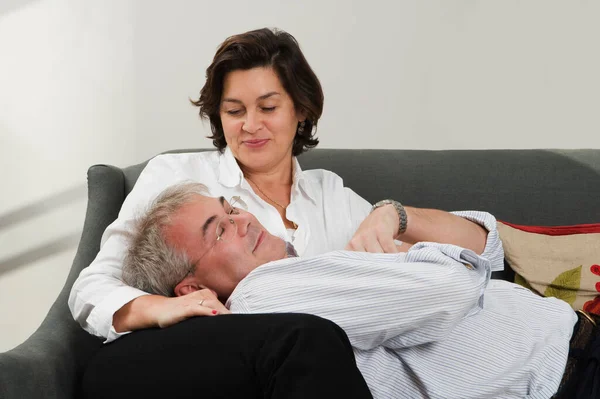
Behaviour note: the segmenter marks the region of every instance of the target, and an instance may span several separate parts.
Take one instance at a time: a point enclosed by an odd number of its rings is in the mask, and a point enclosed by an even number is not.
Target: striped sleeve
[[[487,282],[489,264],[480,265],[478,257],[471,252],[457,247],[445,245],[446,254],[438,247],[434,247],[412,250],[413,254],[421,251],[421,260],[415,255],[405,254],[372,254],[344,251],[338,251],[310,258],[286,259],[261,266],[248,275],[238,286],[228,301],[228,305],[233,313],[297,312],[314,314],[332,320],[345,330],[353,346],[362,349],[369,349],[388,344],[393,347],[412,346],[439,340],[445,337],[461,319],[479,308],[482,290]],[[416,258],[414,262],[406,262],[407,255]]]
[[[491,271],[502,271],[504,268],[504,254],[502,245],[497,228],[496,218],[492,215],[490,213],[477,211],[460,211],[451,213],[478,224],[485,228],[488,232],[486,244],[484,251],[480,256],[489,260],[491,264]]]

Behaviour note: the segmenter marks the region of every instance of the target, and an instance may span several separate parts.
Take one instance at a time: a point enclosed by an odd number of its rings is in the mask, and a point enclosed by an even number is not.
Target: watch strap
[[[407,214],[405,209],[403,205],[399,202],[394,200],[386,199],[387,200],[382,200],[373,205],[371,212],[378,208],[389,204],[393,205],[398,215],[399,219],[399,223],[398,236],[406,232],[407,226]]]

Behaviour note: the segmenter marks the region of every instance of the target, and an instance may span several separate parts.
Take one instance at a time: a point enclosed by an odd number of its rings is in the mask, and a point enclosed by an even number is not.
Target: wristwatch
[[[407,214],[405,209],[400,202],[394,200],[386,199],[387,200],[382,200],[378,202],[372,206],[371,212],[378,208],[389,204],[393,205],[395,209],[398,214],[399,220],[399,224],[398,235],[402,234],[406,231],[407,227]]]

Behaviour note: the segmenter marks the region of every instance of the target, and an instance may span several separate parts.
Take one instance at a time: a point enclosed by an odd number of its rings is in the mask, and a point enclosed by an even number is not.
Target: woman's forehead
[[[248,99],[243,97],[248,97],[255,100],[271,92],[277,92],[282,95],[286,94],[276,72],[270,67],[257,67],[247,70],[235,70],[230,72],[225,76],[223,88],[223,98],[229,98],[237,100]]]

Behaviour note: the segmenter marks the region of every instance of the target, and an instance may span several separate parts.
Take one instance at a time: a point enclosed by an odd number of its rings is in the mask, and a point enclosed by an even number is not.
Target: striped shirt
[[[558,388],[566,362],[571,334],[577,317],[567,303],[553,298],[542,298],[519,286],[505,281],[490,280],[491,262],[470,251],[452,245],[420,243],[413,246],[407,253],[391,254],[374,254],[340,251],[304,258],[289,258],[263,265],[253,271],[236,287],[227,304],[233,313],[300,312],[314,314],[333,321],[345,330],[353,346],[357,363],[375,398],[550,398]]]

